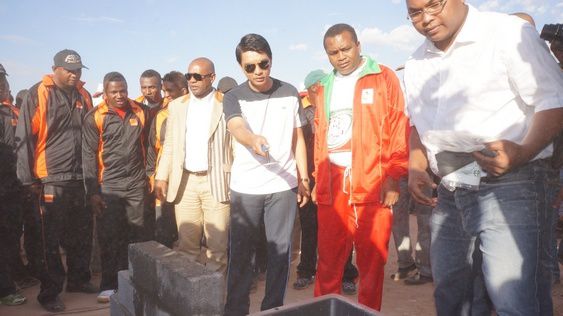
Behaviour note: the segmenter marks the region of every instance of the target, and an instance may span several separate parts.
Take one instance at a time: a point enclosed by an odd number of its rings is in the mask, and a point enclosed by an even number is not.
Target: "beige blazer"
[[[168,105],[169,111],[169,116],[167,120],[165,139],[158,167],[155,176],[155,180],[160,180],[168,182],[168,189],[166,199],[169,202],[173,202],[177,199],[179,186],[182,179],[184,168],[185,155],[186,117],[189,105],[190,95],[175,99]],[[223,94],[216,90],[208,135],[208,160],[209,164],[208,175],[211,187],[211,192],[217,202],[225,202],[229,201],[229,192],[230,170],[232,162],[232,157],[231,136],[227,130],[223,112]]]

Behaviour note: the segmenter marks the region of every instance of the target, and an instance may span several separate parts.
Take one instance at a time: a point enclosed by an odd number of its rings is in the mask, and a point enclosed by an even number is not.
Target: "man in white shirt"
[[[417,202],[433,205],[431,263],[435,286],[435,301],[438,315],[453,315],[491,312],[475,310],[484,306],[475,303],[475,276],[480,270],[488,294],[498,315],[552,315],[549,271],[541,264],[542,230],[545,223],[544,217],[548,204],[544,178],[553,176],[547,161],[552,152],[550,141],[559,132],[563,118],[563,79],[545,45],[532,25],[517,17],[502,14],[481,12],[459,0],[407,0],[408,15],[416,30],[427,38],[406,64],[404,77],[408,108],[413,127],[410,141],[409,188]],[[442,178],[437,200],[423,194],[423,187],[433,185],[425,171],[428,166]]]
[[[206,252],[202,263],[212,270],[226,272],[229,211],[228,183],[230,175],[229,171],[230,149],[230,136],[227,132],[222,105],[223,95],[211,86],[215,79],[215,71],[213,61],[202,57],[192,61],[188,68],[187,78],[190,94],[176,99],[169,104],[169,113],[162,155],[159,161],[155,180],[155,190],[158,199],[175,203],[176,220],[178,228],[179,250],[185,252],[195,261],[201,261],[202,237],[206,239]]]
[[[305,142],[301,127],[307,123],[302,114],[299,95],[296,88],[287,83],[271,77],[272,53],[269,45],[265,38],[257,34],[248,34],[243,37],[236,48],[236,57],[248,80],[225,94],[224,111],[229,131],[237,141],[234,145],[234,159],[232,168],[231,193],[231,213],[229,251],[229,264],[227,280],[227,298],[225,308],[225,315],[247,315],[249,311],[249,293],[253,275],[251,263],[251,258],[261,237],[260,232],[261,220],[264,224],[267,243],[267,259],[266,290],[261,309],[265,310],[283,305],[289,270],[291,237],[297,209],[297,203],[306,204],[309,194],[309,183]]]

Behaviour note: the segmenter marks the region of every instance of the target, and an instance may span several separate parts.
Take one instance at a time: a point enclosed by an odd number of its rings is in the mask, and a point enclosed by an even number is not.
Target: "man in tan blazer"
[[[229,211],[229,187],[231,152],[230,135],[227,131],[223,113],[222,94],[214,89],[212,85],[215,79],[214,63],[210,60],[202,57],[194,60],[189,64],[187,76],[190,94],[172,101],[169,105],[169,114],[164,144],[155,179],[155,190],[158,198],[175,204],[179,238],[179,250],[185,252],[195,261],[201,262],[213,270],[225,272],[227,263],[227,254]],[[205,239],[205,255],[201,254],[203,236]]]

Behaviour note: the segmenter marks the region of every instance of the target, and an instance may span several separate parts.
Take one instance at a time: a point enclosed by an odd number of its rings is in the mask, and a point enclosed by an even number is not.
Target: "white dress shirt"
[[[194,172],[208,171],[208,152],[209,132],[211,121],[211,114],[213,109],[215,90],[206,96],[200,99],[192,95],[189,101],[186,120],[185,155],[184,169]]]
[[[428,132],[448,137],[455,140],[447,150],[454,148],[461,152],[468,152],[476,149],[455,144],[457,135],[461,135],[460,142],[466,141],[468,135],[485,142],[503,139],[521,143],[528,131],[534,113],[563,106],[563,76],[544,41],[540,39],[534,27],[518,17],[492,12],[480,12],[469,4],[469,11],[465,22],[451,46],[445,51],[438,50],[428,38],[408,60],[405,66],[404,79],[408,114],[428,152],[429,161],[433,171],[437,172],[434,154],[445,149],[443,143],[427,139]],[[537,158],[550,157],[553,146],[548,146],[538,154]]]

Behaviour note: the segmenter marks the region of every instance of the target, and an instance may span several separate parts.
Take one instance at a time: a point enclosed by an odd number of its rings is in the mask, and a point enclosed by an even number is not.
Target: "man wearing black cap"
[[[231,90],[233,88],[237,86],[238,86],[236,80],[231,77],[227,76],[224,76],[226,77],[221,78],[218,83],[217,90],[218,90],[224,94]]]
[[[37,219],[37,228],[35,233],[39,236],[43,260],[38,272],[42,287],[37,299],[45,309],[51,312],[59,312],[64,310],[65,306],[57,295],[62,291],[65,278],[65,271],[60,257],[59,245],[66,250],[67,281],[67,292],[97,293],[97,289],[91,284],[89,267],[92,237],[92,214],[85,206],[85,197],[82,172],[81,135],[82,121],[92,104],[91,95],[83,88],[84,84],[80,79],[83,65],[79,54],[72,50],[62,50],[54,56],[53,74],[44,76],[42,81],[31,87],[23,102],[18,123],[16,128],[17,174],[19,179],[35,197],[34,214]]]

